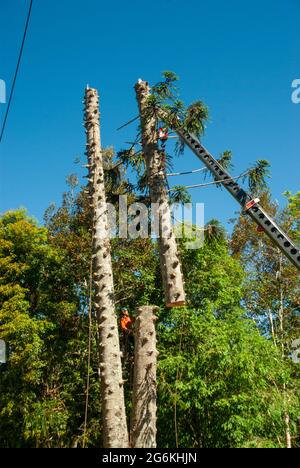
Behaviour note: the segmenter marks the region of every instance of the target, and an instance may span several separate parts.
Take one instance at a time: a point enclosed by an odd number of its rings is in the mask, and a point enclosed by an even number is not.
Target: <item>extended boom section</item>
[[[214,176],[238,202],[246,213],[262,228],[273,242],[296,267],[300,270],[300,249],[285,233],[265,211],[260,205],[258,200],[252,197],[243,189],[239,185],[224,169],[216,160],[202,145],[197,138],[181,128],[175,126],[174,130],[178,135],[194,153],[206,166]]]

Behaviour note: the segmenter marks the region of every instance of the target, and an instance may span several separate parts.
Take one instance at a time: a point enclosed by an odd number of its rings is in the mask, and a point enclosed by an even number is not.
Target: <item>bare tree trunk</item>
[[[121,448],[128,447],[128,433],[127,429],[124,396],[120,350],[117,319],[115,311],[113,277],[112,270],[108,221],[101,145],[100,130],[99,99],[97,90],[87,88],[85,96],[85,125],[87,137],[87,149],[89,176],[89,191],[93,216],[92,246],[93,250],[93,280],[95,296],[94,303],[97,319],[100,342],[100,359],[102,403],[103,435],[103,443],[105,448]]]
[[[282,353],[282,359],[285,360],[285,344],[284,337],[285,339],[284,318],[284,293],[282,283],[282,266],[283,258],[282,254],[278,249],[279,261],[279,269],[277,273],[277,278],[279,282],[279,291],[280,303],[279,312],[278,317],[279,315],[280,334],[280,338]],[[289,414],[287,410],[285,410],[284,417],[285,430],[286,448],[291,449],[292,447],[292,443],[290,423],[290,418]],[[287,394],[286,385],[284,382],[284,403],[287,407]]]
[[[156,118],[148,115],[147,102],[150,95],[150,88],[147,82],[139,80],[135,87],[140,114],[142,129],[142,143],[150,191],[150,195],[152,204],[156,204],[160,220],[158,241],[160,253],[160,259],[162,276],[166,303],[167,307],[180,307],[185,305],[185,297],[184,284],[176,241],[172,228],[171,214],[169,204],[169,199],[167,189],[166,173],[163,160],[163,156],[158,146],[158,137],[156,129]]]
[[[275,345],[276,348],[277,346],[275,331],[273,317],[271,310],[269,309],[268,315],[269,319],[271,333],[274,345]]]
[[[157,319],[155,312],[158,308],[155,306],[145,306],[138,308],[135,329],[135,357],[134,372],[133,395],[133,404],[131,430],[131,443],[133,448],[156,448],[156,375],[157,361],[156,336],[155,323]]]

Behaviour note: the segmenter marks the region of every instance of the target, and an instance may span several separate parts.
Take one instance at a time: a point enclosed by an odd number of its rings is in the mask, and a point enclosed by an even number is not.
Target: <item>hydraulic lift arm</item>
[[[300,249],[285,233],[266,212],[259,204],[259,199],[254,199],[246,192],[238,184],[202,145],[197,138],[180,127],[177,122],[173,129],[178,135],[194,153],[205,165],[213,175],[226,189],[236,200],[242,207],[245,212],[262,228],[273,242],[294,265],[300,270]]]

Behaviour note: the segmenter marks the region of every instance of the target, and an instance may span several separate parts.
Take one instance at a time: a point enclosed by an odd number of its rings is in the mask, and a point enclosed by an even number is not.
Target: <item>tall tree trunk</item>
[[[135,329],[135,352],[134,371],[133,394],[133,404],[131,428],[131,443],[133,448],[156,448],[156,379],[157,357],[158,353],[156,349],[156,336],[155,323],[157,319],[155,312],[158,308],[154,306],[145,306],[138,308]]]
[[[89,191],[93,216],[92,244],[93,254],[93,261],[94,307],[96,312],[99,334],[101,381],[102,407],[103,445],[107,448],[121,448],[128,447],[128,431],[127,431],[121,361],[117,319],[115,311],[114,291],[107,210],[100,133],[100,124],[99,101],[97,90],[87,88],[85,96],[85,124],[87,139],[87,149],[89,176]]]
[[[155,116],[149,116],[147,102],[150,95],[150,88],[147,82],[139,80],[135,87],[140,114],[142,129],[142,143],[146,167],[151,200],[152,204],[156,204],[158,213],[160,219],[158,240],[160,255],[160,261],[165,297],[167,307],[180,307],[185,305],[185,297],[184,284],[175,236],[172,229],[171,213],[170,211],[165,166],[162,153],[159,149],[158,144],[158,139]]]

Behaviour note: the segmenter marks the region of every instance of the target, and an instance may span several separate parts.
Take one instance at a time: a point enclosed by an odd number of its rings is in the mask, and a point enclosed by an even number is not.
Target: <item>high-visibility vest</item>
[[[120,323],[121,323],[121,327],[122,331],[130,331],[131,327],[131,325],[135,322],[133,321],[135,320],[128,316],[124,316],[123,318],[122,316]]]
[[[158,132],[159,139],[163,140],[167,140],[168,138],[168,133],[167,129],[160,128]]]

